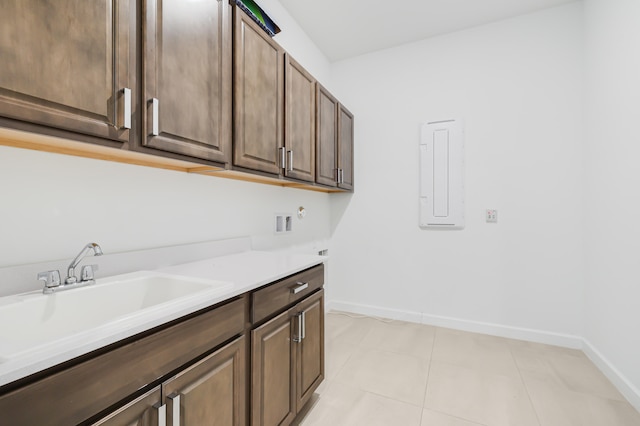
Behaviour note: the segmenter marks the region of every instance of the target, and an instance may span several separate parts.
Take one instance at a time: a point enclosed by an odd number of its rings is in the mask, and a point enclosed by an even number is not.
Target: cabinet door
[[[297,328],[299,335],[294,338],[297,362],[296,371],[296,405],[298,413],[309,400],[324,378],[324,289],[309,297],[296,306],[297,318],[298,324]]]
[[[128,404],[96,422],[92,426],[154,426],[161,424],[160,417],[166,418],[166,408],[161,406],[161,388],[158,386]]]
[[[337,186],[337,162],[336,153],[338,132],[337,125],[337,110],[338,102],[326,89],[317,83],[316,133],[316,182],[320,184],[334,187]]]
[[[340,103],[338,113],[338,164],[339,174],[338,187],[349,190],[353,190],[354,186],[353,159],[353,145],[354,123],[354,116]]]
[[[294,374],[295,354],[292,350],[291,338],[293,329],[290,311],[287,311],[252,331],[252,418],[251,425],[256,426],[265,426],[288,425],[296,416]]]
[[[234,166],[279,175],[284,166],[283,127],[284,79],[283,75],[284,63],[282,48],[274,41],[242,11],[236,7],[234,11],[235,17],[234,26],[234,117],[235,123],[234,146]]]
[[[0,16],[0,57],[3,61],[0,76],[0,116],[57,128],[120,142],[127,142],[136,134],[131,128],[136,106],[135,69],[136,35],[136,0],[61,0],[53,1],[31,0],[3,0]]]
[[[245,426],[246,378],[245,373],[246,369],[245,356],[246,347],[244,337],[240,337],[177,375],[172,379],[163,384],[165,398],[167,405],[167,425],[175,426],[178,418],[180,426],[199,426],[203,425],[220,426]]]
[[[231,148],[231,8],[228,0],[185,1],[181,0],[146,0],[144,23],[144,84],[143,145],[152,148],[223,163],[228,162]]]
[[[286,161],[285,176],[313,183],[315,175],[315,79],[299,64],[287,54],[285,58],[286,97],[285,102],[285,144],[287,156]]]

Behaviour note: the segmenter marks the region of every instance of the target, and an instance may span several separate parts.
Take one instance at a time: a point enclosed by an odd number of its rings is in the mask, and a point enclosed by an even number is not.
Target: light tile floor
[[[328,313],[325,321],[326,349],[325,381],[318,390],[319,397],[314,407],[301,422],[305,426],[479,426],[640,426],[640,415],[581,351],[466,332],[397,321],[380,320],[340,313]]]

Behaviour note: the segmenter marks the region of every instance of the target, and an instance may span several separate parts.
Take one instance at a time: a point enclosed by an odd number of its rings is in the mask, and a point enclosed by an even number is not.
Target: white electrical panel
[[[461,229],[465,227],[464,206],[464,137],[461,120],[446,120],[423,123],[421,130],[420,151],[420,183],[419,216],[420,227]]]

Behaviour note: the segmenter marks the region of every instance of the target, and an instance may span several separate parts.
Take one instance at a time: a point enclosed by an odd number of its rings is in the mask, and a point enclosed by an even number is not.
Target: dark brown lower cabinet
[[[288,425],[304,407],[324,378],[324,291],[320,290],[252,331],[252,426],[263,426]]]
[[[163,391],[167,408],[167,426],[198,426],[203,425],[220,426],[239,426],[245,424],[245,393],[246,389],[245,362],[246,345],[244,337],[240,337],[194,365],[179,373],[174,377],[163,384]]]
[[[256,426],[290,425],[307,404],[324,377],[324,266],[318,265],[232,299],[82,357],[17,383],[0,387],[0,425],[22,426],[43,425],[146,426],[245,426],[249,424]]]
[[[303,334],[301,339],[294,339],[294,345],[296,352],[296,405],[298,413],[305,406],[324,378],[324,290],[321,291],[307,298],[296,307],[298,315],[303,315],[302,322]]]
[[[295,418],[296,410],[294,396],[294,360],[295,354],[291,343],[293,328],[291,311],[287,311],[252,331],[252,369],[253,373],[252,394],[252,422],[253,426],[262,425],[275,425],[288,424]]]
[[[159,386],[93,424],[95,426],[113,426],[120,425],[135,426],[177,425],[190,426],[210,425],[215,426],[245,426],[245,395],[246,389],[245,358],[246,346],[244,337],[240,337],[193,365],[180,372]]]
[[[161,386],[156,387],[133,401],[96,422],[91,426],[156,426],[160,424],[160,417],[166,418],[166,413],[160,415],[161,407]]]

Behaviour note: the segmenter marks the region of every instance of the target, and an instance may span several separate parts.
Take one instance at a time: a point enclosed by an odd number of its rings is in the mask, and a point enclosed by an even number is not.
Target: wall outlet
[[[497,210],[493,209],[487,209],[486,212],[486,222],[489,223],[497,223]]]
[[[275,234],[291,232],[293,223],[293,214],[275,214]]]

